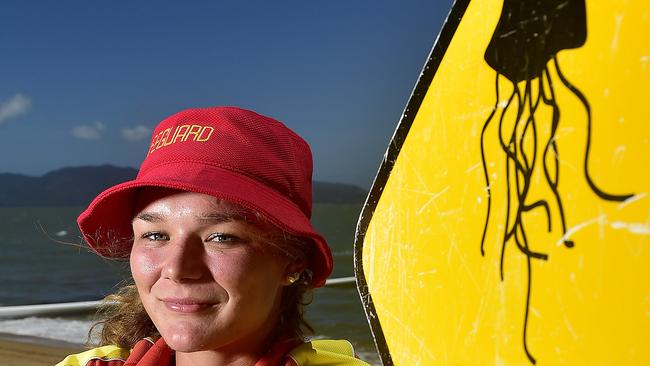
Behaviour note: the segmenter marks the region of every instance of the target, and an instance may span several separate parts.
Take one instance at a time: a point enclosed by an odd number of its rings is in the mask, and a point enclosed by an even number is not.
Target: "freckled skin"
[[[130,259],[131,270],[140,296],[147,312],[169,346],[177,352],[177,363],[202,361],[239,362],[243,364],[254,362],[267,346],[271,333],[279,320],[281,294],[288,274],[293,273],[297,265],[271,247],[260,238],[265,231],[278,229],[237,219],[222,222],[201,220],[202,216],[233,213],[241,209],[237,206],[204,194],[174,191],[149,190],[141,193],[133,222],[134,243]]]

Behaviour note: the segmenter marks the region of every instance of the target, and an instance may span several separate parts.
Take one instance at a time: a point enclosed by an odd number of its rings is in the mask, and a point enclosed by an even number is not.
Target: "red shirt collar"
[[[155,343],[148,339],[140,340],[134,347],[124,366],[171,366],[175,364],[175,359],[173,350],[166,344],[163,338],[159,338]],[[291,339],[283,339],[273,344],[267,353],[256,362],[255,366],[286,366],[294,364],[291,360],[286,358],[286,354],[299,345],[303,343],[301,340],[295,338]]]

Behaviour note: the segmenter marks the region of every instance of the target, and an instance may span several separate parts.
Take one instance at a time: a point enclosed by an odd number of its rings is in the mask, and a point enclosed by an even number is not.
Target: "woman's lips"
[[[214,305],[213,303],[195,299],[185,298],[164,298],[160,300],[164,303],[166,308],[172,311],[182,313],[193,313],[202,311]]]

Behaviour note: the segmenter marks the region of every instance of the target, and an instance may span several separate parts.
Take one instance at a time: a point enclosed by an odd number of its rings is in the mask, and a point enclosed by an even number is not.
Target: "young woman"
[[[154,131],[150,147],[136,179],[110,188],[99,195],[78,218],[79,227],[90,247],[100,255],[113,258],[129,258],[134,284],[106,298],[114,303],[102,324],[101,347],[68,357],[57,365],[140,365],[256,365],[260,366],[343,365],[366,365],[355,357],[348,341],[305,341],[304,334],[311,329],[302,317],[303,296],[310,288],[322,286],[332,269],[332,257],[326,241],[311,226],[311,152],[306,142],[280,122],[251,111],[230,107],[184,110],[162,121]]]

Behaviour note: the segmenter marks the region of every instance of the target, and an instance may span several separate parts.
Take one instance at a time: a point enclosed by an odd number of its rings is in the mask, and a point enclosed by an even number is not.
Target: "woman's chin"
[[[200,337],[195,336],[197,335],[178,333],[174,333],[169,335],[162,335],[166,343],[169,347],[177,352],[194,352],[206,350],[206,342]]]
[[[193,352],[205,350],[209,347],[209,343],[208,337],[204,335],[204,331],[199,327],[187,326],[190,324],[176,324],[176,326],[166,329],[162,329],[161,334],[168,346],[172,349],[178,352]]]

